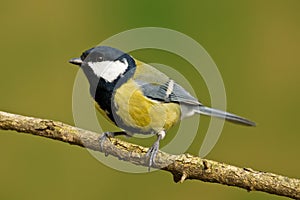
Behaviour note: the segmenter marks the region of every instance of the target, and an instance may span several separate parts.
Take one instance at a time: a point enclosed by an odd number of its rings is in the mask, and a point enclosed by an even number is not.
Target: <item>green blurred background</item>
[[[142,1],[63,1],[11,0],[0,3],[1,70],[0,83],[1,87],[0,110],[32,116],[52,119],[74,124],[72,117],[72,93],[73,83],[78,69],[67,62],[70,58],[80,55],[82,51],[117,33],[133,28],[148,26],[164,27],[179,31],[193,38],[207,50],[218,66],[225,83],[229,110],[254,120],[259,124],[256,128],[247,128],[226,123],[222,134],[216,146],[206,158],[263,171],[268,171],[292,177],[300,178],[299,139],[299,126],[300,98],[299,94],[300,50],[300,0],[276,0],[180,1]],[[105,166],[92,157],[86,149],[47,139],[1,130],[0,139],[0,199],[135,199],[220,199],[287,199],[259,192],[249,193],[241,189],[197,181],[187,181],[182,184],[174,184],[169,173],[159,171],[143,174],[131,174],[120,172]],[[135,56],[149,62],[158,62],[173,66],[184,74],[189,73],[183,65],[186,63],[176,56],[151,50],[135,52]],[[198,134],[188,152],[196,155],[199,150],[209,119],[204,117]],[[206,87],[198,79],[189,79],[193,85],[199,85],[197,93],[202,102],[209,104],[210,100]]]

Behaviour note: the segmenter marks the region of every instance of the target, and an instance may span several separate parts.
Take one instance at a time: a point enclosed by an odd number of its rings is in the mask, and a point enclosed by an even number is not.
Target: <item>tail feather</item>
[[[203,106],[201,106],[200,105],[199,110],[196,111],[200,114],[216,117],[225,119],[231,122],[244,125],[251,126],[256,126],[255,122],[253,122],[249,120],[239,116],[223,111],[207,107]]]

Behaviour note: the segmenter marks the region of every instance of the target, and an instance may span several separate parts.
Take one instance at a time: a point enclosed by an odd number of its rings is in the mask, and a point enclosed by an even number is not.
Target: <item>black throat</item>
[[[90,93],[93,98],[102,110],[104,110],[109,118],[114,122],[118,121],[114,118],[114,112],[115,108],[113,103],[113,95],[116,89],[120,87],[122,84],[126,82],[133,76],[136,69],[136,64],[133,58],[127,54],[123,54],[120,58],[117,59],[120,60],[124,58],[126,59],[128,63],[128,67],[123,75],[120,75],[117,79],[112,82],[109,82],[102,78],[98,78],[93,71],[88,65],[87,63],[83,63],[81,67],[83,70],[89,82],[90,86]]]

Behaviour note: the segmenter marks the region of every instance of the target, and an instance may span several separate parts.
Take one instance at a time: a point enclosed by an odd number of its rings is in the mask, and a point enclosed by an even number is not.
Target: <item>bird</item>
[[[119,135],[125,135],[132,136],[133,134],[156,135],[157,139],[147,151],[146,156],[149,170],[155,163],[155,159],[159,149],[160,141],[166,136],[166,132],[173,126],[180,121],[196,114],[200,114],[224,119],[228,121],[247,126],[256,126],[255,122],[231,113],[208,107],[204,105],[181,86],[168,76],[152,66],[136,59],[129,54],[115,48],[108,46],[96,46],[83,52],[80,57],[69,60],[69,63],[79,66],[83,71],[89,83],[89,88],[90,94],[94,100],[96,107],[102,115],[122,130],[118,132],[104,132],[99,139],[101,148],[105,139]]]

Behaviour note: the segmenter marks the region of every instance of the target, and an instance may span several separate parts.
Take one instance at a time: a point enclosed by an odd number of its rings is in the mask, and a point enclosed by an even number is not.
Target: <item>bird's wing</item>
[[[134,78],[135,82],[139,85],[143,92],[145,96],[152,99],[164,102],[170,102],[183,103],[193,105],[202,105],[201,103],[181,86],[167,76],[163,73],[151,66],[145,63],[137,62],[137,66],[136,71]]]

